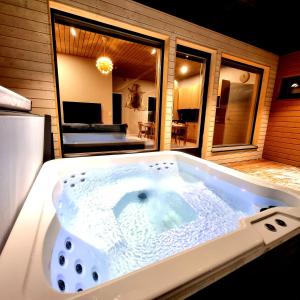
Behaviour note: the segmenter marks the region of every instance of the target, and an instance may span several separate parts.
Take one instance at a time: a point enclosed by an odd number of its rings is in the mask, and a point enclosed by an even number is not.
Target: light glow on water
[[[85,170],[63,179],[64,188],[57,203],[57,214],[64,231],[57,240],[64,240],[63,235],[68,234],[78,239],[78,243],[84,242],[81,251],[82,255],[94,255],[104,268],[101,272],[102,276],[97,283],[90,281],[85,288],[113,279],[150,264],[233,231],[238,228],[240,219],[257,213],[261,207],[272,205],[283,205],[278,201],[261,197],[246,190],[222,181],[216,176],[211,176],[185,164],[169,161],[150,164],[143,163],[118,167],[111,170]],[[55,262],[51,263],[52,283],[55,287],[56,274],[63,271],[58,269],[55,256]],[[59,242],[57,242],[53,253],[59,253]],[[75,286],[68,291],[75,291]]]
[[[132,192],[125,194],[123,198],[116,205],[113,210],[116,219],[125,241],[134,247],[143,240],[147,243],[148,240],[154,239],[162,233],[190,222],[196,220],[197,214],[195,210],[177,193],[163,190],[144,190],[137,192]]]

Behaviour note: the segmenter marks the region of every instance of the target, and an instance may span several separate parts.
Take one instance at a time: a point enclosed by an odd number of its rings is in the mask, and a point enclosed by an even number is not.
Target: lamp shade
[[[107,74],[112,71],[113,67],[113,63],[111,59],[108,57],[104,56],[97,58],[96,65],[97,69],[103,74]]]

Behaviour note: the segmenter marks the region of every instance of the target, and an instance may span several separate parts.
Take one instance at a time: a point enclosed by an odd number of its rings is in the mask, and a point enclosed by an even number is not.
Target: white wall
[[[101,103],[102,111],[102,120],[104,124],[112,124],[112,73],[105,75],[101,74],[97,69],[95,65],[95,60],[86,58],[62,54],[57,54],[60,97],[60,101],[75,101],[82,102]]]
[[[231,82],[241,83],[240,78],[240,77],[245,71],[230,67],[226,66],[221,66],[220,72],[220,76],[219,85],[223,84],[222,83],[222,80],[228,80]],[[250,71],[250,77],[248,81],[244,84],[253,84],[255,83],[256,75],[255,73],[251,73]]]
[[[156,91],[155,82],[140,80],[136,80],[128,78],[114,77],[113,80],[113,92],[116,93],[122,94],[122,123],[128,123],[128,133],[136,135],[138,134],[138,122],[148,122],[148,97],[156,97]],[[134,82],[140,85],[140,91],[144,92],[143,95],[143,103],[146,108],[146,111],[141,111],[132,109],[125,107],[126,101],[129,94],[129,89]]]

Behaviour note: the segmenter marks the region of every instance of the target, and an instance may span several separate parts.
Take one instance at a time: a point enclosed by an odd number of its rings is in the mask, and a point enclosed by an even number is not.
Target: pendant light
[[[106,38],[104,37],[102,37],[104,47],[104,51],[103,56],[99,57],[96,62],[96,66],[99,71],[103,74],[109,74],[113,69],[113,63],[111,59],[107,56],[106,55],[105,49],[106,45]]]

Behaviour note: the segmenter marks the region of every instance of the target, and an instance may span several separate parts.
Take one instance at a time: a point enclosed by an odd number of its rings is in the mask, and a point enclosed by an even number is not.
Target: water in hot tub
[[[194,167],[180,162],[168,161],[149,163],[141,163],[134,165],[127,165],[110,169],[90,169],[71,174],[63,179],[63,190],[56,202],[57,215],[62,227],[53,249],[51,265],[51,277],[53,288],[68,292],[79,291],[118,277],[165,258],[235,230],[239,225],[239,219],[255,214],[263,207],[284,205],[281,202],[259,196],[239,187],[229,184]]]

